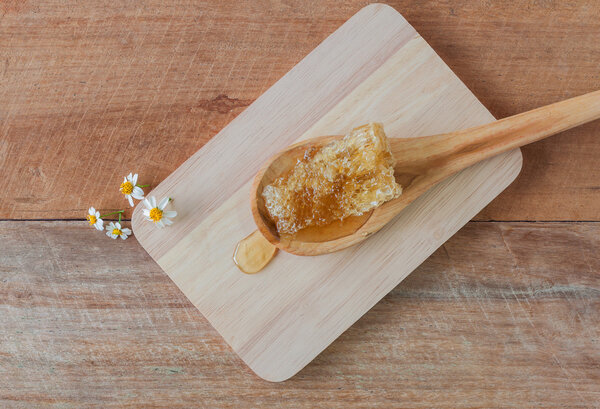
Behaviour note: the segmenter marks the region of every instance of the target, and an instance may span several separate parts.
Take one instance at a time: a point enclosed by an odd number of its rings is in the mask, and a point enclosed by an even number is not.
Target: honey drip
[[[253,274],[258,272],[264,268],[276,254],[277,248],[267,240],[264,237],[259,231],[256,231],[251,234],[239,242],[234,252],[233,259],[234,262],[241,271],[247,274]]]
[[[352,217],[361,216],[385,202],[399,196],[403,189],[395,182],[393,166],[395,162],[381,124],[372,123],[356,128],[343,138],[332,142],[318,149],[307,150],[304,155],[288,173],[276,179],[264,188],[262,194],[266,208],[278,231],[283,236],[299,234],[304,228],[313,231],[315,227],[323,226]]]

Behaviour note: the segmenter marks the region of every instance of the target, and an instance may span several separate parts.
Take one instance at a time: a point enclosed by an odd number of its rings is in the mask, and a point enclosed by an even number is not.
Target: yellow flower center
[[[155,223],[161,220],[163,215],[163,211],[162,211],[158,208],[154,208],[150,210],[149,218]]]
[[[126,195],[130,195],[133,191],[134,187],[132,183],[128,181],[121,183],[120,187],[120,191],[124,194]]]
[[[88,215],[87,218],[90,226],[94,225],[96,223],[97,219],[95,215]]]
[[[120,229],[115,228],[112,230],[112,234],[115,235],[120,236],[122,233]]]

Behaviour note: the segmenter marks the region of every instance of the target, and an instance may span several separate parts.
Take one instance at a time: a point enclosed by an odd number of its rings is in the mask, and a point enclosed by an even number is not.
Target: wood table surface
[[[555,407],[600,407],[600,120],[523,148],[524,169],[512,185],[298,375],[276,385],[256,378],[133,239],[112,241],[83,222],[88,206],[109,210],[128,207],[117,188],[125,174],[139,172],[141,183],[156,185],[368,1],[351,0],[255,1],[116,1],[0,0],[0,408],[230,408]],[[439,1],[403,0],[388,2],[404,16],[496,117],[503,117],[600,88],[600,4],[589,0]]]

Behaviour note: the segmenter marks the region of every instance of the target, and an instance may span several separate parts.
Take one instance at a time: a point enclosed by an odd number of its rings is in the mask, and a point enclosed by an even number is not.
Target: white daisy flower
[[[161,228],[173,224],[173,222],[171,219],[177,216],[177,212],[172,210],[170,211],[164,209],[168,204],[171,199],[168,197],[163,198],[157,205],[156,200],[154,196],[150,196],[144,200],[145,209],[143,209],[143,213],[147,218],[147,220],[151,221]]]
[[[121,239],[125,240],[128,236],[132,234],[131,230],[127,228],[123,228],[119,222],[110,222],[107,227],[107,233],[106,231],[107,236],[113,238],[111,239],[116,239],[117,237],[121,237]]]
[[[88,212],[87,219],[90,226],[94,226],[96,229],[101,231],[104,229],[103,224],[103,220],[101,219],[100,212],[96,211],[94,207],[89,207]]]
[[[133,174],[131,173],[125,177],[123,182],[120,186],[120,190],[125,196],[128,200],[131,207],[135,207],[134,206],[133,198],[140,200],[144,199],[144,192],[141,187],[137,185],[138,174]]]

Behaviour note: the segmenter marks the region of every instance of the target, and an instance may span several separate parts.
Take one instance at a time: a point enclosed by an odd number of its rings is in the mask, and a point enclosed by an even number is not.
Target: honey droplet
[[[277,248],[272,244],[257,230],[242,240],[238,243],[234,252],[233,260],[237,267],[243,272],[247,274],[253,274],[259,272],[267,265],[277,252]]]

